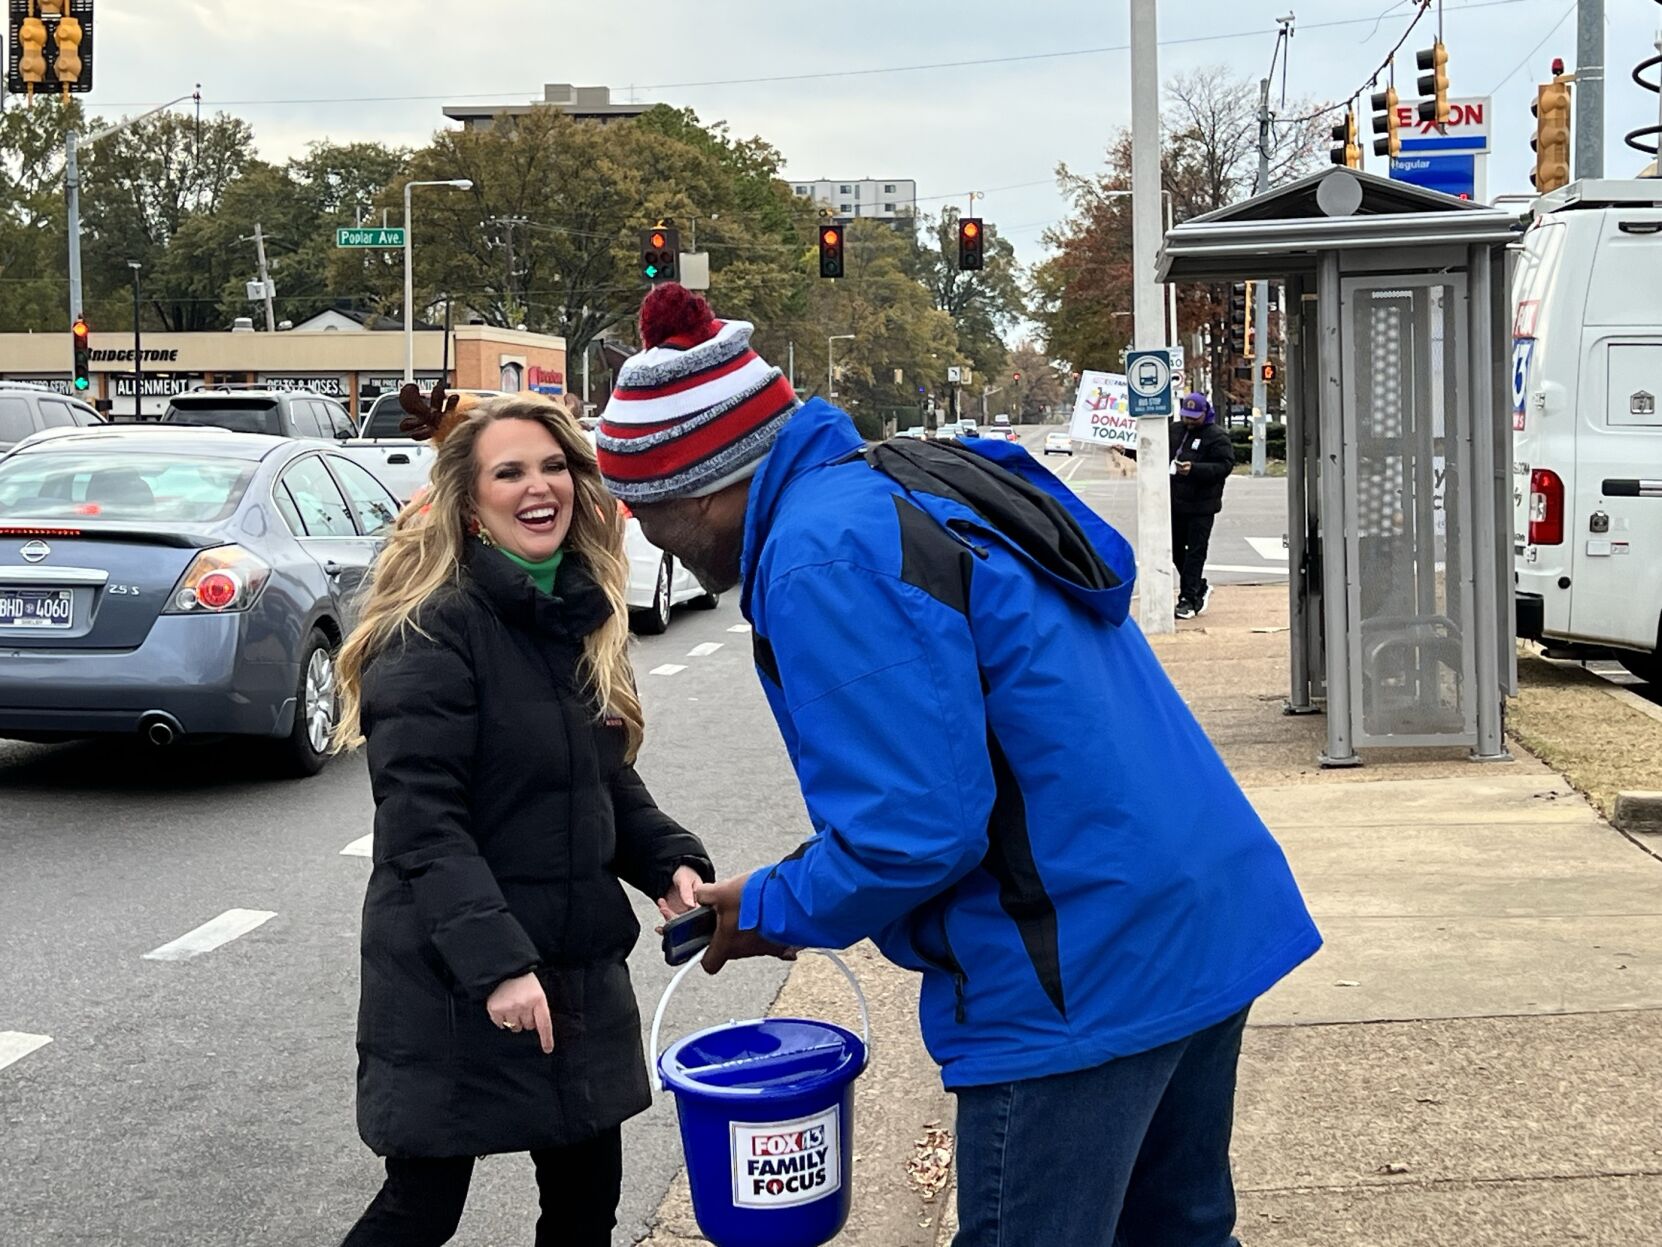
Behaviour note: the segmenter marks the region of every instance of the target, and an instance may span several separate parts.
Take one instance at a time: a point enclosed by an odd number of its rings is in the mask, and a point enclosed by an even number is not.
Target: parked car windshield
[[[24,451],[0,462],[0,518],[91,518],[148,522],[195,523],[220,521],[235,513],[255,469],[246,461],[125,450],[89,452],[84,449]]]
[[[220,428],[236,432],[261,433],[282,435],[279,406],[270,398],[217,398],[207,401],[174,402],[161,419],[165,423]]]

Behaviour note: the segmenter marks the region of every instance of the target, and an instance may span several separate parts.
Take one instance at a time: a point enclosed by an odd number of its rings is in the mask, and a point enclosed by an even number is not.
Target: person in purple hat
[[[1174,563],[1180,579],[1180,592],[1175,614],[1178,619],[1192,619],[1206,610],[1212,589],[1203,575],[1212,531],[1220,507],[1225,484],[1234,467],[1234,449],[1228,433],[1218,426],[1211,402],[1201,393],[1190,393],[1180,402],[1180,420],[1170,428],[1172,542]]]

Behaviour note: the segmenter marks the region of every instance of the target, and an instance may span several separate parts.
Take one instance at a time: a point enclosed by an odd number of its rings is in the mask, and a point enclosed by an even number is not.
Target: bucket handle
[[[650,1041],[651,1054],[649,1068],[660,1090],[667,1090],[659,1065],[661,1028],[669,1001],[686,976],[701,963],[695,959],[684,965],[671,980],[660,1000],[654,1015]],[[820,955],[830,960],[848,981],[857,998],[861,1022],[861,1036],[869,1064],[872,1046],[868,1003],[857,977],[841,957],[829,950],[809,948],[798,951]]]

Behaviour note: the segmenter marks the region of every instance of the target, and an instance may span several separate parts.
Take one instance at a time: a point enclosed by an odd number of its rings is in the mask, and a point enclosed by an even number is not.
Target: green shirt
[[[526,572],[539,591],[551,596],[558,571],[564,556],[564,549],[557,550],[549,559],[538,562],[527,560],[499,547],[499,552],[513,564]]]

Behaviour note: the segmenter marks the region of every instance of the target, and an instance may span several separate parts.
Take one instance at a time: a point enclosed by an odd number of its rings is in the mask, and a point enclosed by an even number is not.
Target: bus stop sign
[[[1171,351],[1164,349],[1129,352],[1127,356],[1127,374],[1129,405],[1129,415],[1136,417],[1171,417],[1173,409],[1173,373]]]

